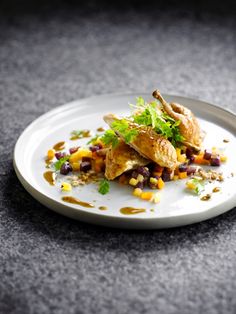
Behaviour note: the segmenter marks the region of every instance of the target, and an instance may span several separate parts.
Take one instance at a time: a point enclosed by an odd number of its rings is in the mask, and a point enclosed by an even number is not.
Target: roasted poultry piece
[[[106,160],[105,162],[106,166],[105,171],[105,175],[108,180],[114,180],[116,177],[129,170],[137,168],[139,166],[144,166],[151,162],[149,160],[145,158],[144,158],[137,152],[123,141],[124,140],[119,139],[118,145],[115,147],[110,147],[107,152],[106,155]]]
[[[136,130],[137,134],[128,144],[134,149],[142,156],[155,162],[161,166],[166,167],[171,169],[175,169],[177,162],[177,156],[176,151],[174,147],[170,142],[170,141],[155,132],[151,127],[137,124],[132,122],[133,121],[126,120],[128,124],[128,130]],[[121,120],[113,114],[108,114],[104,116],[104,121],[113,129],[113,122]],[[125,140],[120,132],[116,131],[117,134],[124,140]]]
[[[196,118],[192,112],[187,108],[177,103],[170,103],[166,102],[158,90],[156,90],[152,93],[153,97],[160,101],[163,107],[163,110],[171,117],[177,121],[178,119],[180,122],[179,129],[181,134],[184,138],[183,144],[197,152],[201,149],[202,139],[202,135],[200,127],[198,122]]]

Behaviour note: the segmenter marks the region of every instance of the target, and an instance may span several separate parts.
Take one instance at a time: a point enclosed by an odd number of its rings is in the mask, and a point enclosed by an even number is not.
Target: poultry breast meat
[[[106,164],[105,171],[105,175],[108,180],[112,180],[119,176],[123,173],[129,170],[135,169],[139,166],[143,166],[147,165],[151,161],[144,158],[122,140],[120,138],[117,146],[109,148],[106,154],[106,158],[105,163]]]
[[[149,126],[139,125],[129,120],[126,120],[128,124],[128,130],[136,130],[137,134],[128,144],[133,148],[141,155],[145,158],[149,159],[155,162],[161,166],[166,167],[171,169],[175,169],[177,162],[177,156],[176,151],[174,147],[169,140],[158,134]],[[113,121],[122,121],[113,114],[109,114],[104,116],[104,121],[113,129]],[[124,138],[120,132],[115,130],[118,135],[124,140]]]

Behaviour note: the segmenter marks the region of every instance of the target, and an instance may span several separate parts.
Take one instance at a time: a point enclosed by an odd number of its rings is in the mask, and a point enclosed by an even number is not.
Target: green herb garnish
[[[61,167],[67,160],[68,162],[69,156],[66,156],[61,158],[53,164],[53,166],[55,170],[56,171],[60,170]]]
[[[180,121],[176,121],[167,114],[165,113],[159,113],[157,109],[157,103],[158,102],[154,101],[150,103],[146,103],[142,97],[138,97],[137,100],[136,105],[131,105],[137,109],[142,108],[142,112],[140,113],[133,114],[132,118],[133,118],[134,122],[141,125],[151,126],[156,132],[171,141],[174,147],[178,146],[178,143],[183,141],[184,137],[180,134],[179,127]]]
[[[73,130],[71,133],[71,138],[69,139],[74,140],[79,139],[87,137],[90,137],[91,135],[89,130]]]
[[[192,180],[191,178],[191,183],[193,183],[195,187],[194,192],[199,195],[205,188],[205,181],[201,179],[193,178]]]
[[[120,133],[120,134],[124,139],[126,143],[128,143],[132,142],[137,135],[138,134],[138,130],[133,129],[129,129],[129,124],[127,120],[123,119],[122,120],[118,120],[113,122],[112,125],[111,125],[114,130]]]
[[[100,138],[102,142],[106,145],[112,145],[113,149],[114,148],[118,145],[118,138],[116,134],[113,130],[110,129],[106,131],[101,138]]]
[[[104,195],[108,193],[110,189],[110,186],[108,180],[104,179],[101,181],[100,180],[98,191],[100,194]]]

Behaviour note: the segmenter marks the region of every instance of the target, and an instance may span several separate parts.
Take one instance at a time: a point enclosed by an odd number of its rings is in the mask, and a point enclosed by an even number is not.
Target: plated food
[[[130,104],[130,114],[125,116],[118,116],[113,113],[107,113],[102,117],[108,128],[98,127],[96,133],[86,129],[72,130],[70,137],[70,146],[64,141],[57,142],[48,151],[45,160],[46,170],[43,175],[47,182],[61,190],[63,201],[87,207],[93,207],[91,203],[81,201],[73,195],[73,191],[79,186],[83,186],[87,184],[96,184],[97,192],[103,195],[109,193],[111,181],[115,181],[118,187],[122,185],[127,187],[132,195],[142,200],[156,204],[161,201],[161,190],[165,188],[166,182],[186,179],[185,189],[187,193],[192,192],[203,201],[210,200],[215,193],[221,191],[220,183],[224,181],[224,175],[221,170],[221,163],[227,162],[227,157],[222,149],[215,147],[204,147],[203,142],[206,130],[202,130],[199,122],[192,111],[184,105],[174,102],[167,102],[157,89],[152,93],[153,99],[147,101],[138,96],[135,104]],[[205,191],[205,186],[213,181],[219,182],[219,186],[215,186],[210,193]],[[80,146],[80,139],[88,139],[87,143]],[[135,211],[131,208],[130,213],[135,214],[143,212],[136,209]],[[124,210],[120,211],[127,214],[128,210]],[[77,145],[71,145],[75,140]],[[64,195],[70,193],[69,197]]]
[[[184,97],[163,94],[162,98],[169,104],[177,103],[191,111],[200,126],[200,144],[187,138],[189,134],[181,133],[179,120],[167,115],[177,122],[170,133],[174,120],[169,125],[166,114],[164,124],[160,122],[155,135],[162,136],[173,146],[177,157],[176,168],[171,166],[175,160],[173,149],[170,158],[164,158],[164,162],[171,162],[169,166],[161,166],[151,159],[151,151],[145,151],[133,137],[134,132],[123,133],[124,141],[119,133],[127,131],[126,124],[119,130],[114,130],[114,126],[110,127],[102,118],[106,115],[116,117],[120,120],[127,119],[143,128],[149,127],[153,128],[146,118],[150,116],[142,104],[148,107],[150,103],[155,102],[162,108],[163,104],[149,93],[128,93],[101,95],[77,100],[49,111],[31,123],[23,132],[16,143],[14,153],[14,168],[19,179],[27,191],[42,204],[56,212],[74,219],[105,226],[132,229],[151,229],[181,226],[205,220],[219,215],[233,208],[236,204],[236,195],[235,191],[236,175],[235,157],[236,153],[236,116],[231,112],[205,102]],[[132,121],[134,113],[139,118],[137,122]],[[155,107],[159,117],[163,113]],[[162,160],[161,154],[154,156]],[[186,127],[186,120],[182,120]]]

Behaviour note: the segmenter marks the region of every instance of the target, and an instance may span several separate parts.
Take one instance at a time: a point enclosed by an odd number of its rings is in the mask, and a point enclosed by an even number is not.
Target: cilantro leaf
[[[67,160],[68,162],[69,156],[66,156],[61,158],[53,164],[53,166],[55,170],[56,171],[60,170],[61,167]]]
[[[100,194],[104,195],[108,193],[110,189],[110,186],[108,180],[104,179],[100,181],[98,191]]]
[[[106,131],[101,138],[100,138],[102,142],[106,145],[110,145],[111,144],[113,148],[117,146],[118,144],[118,138],[116,134],[113,130],[110,129]]]

